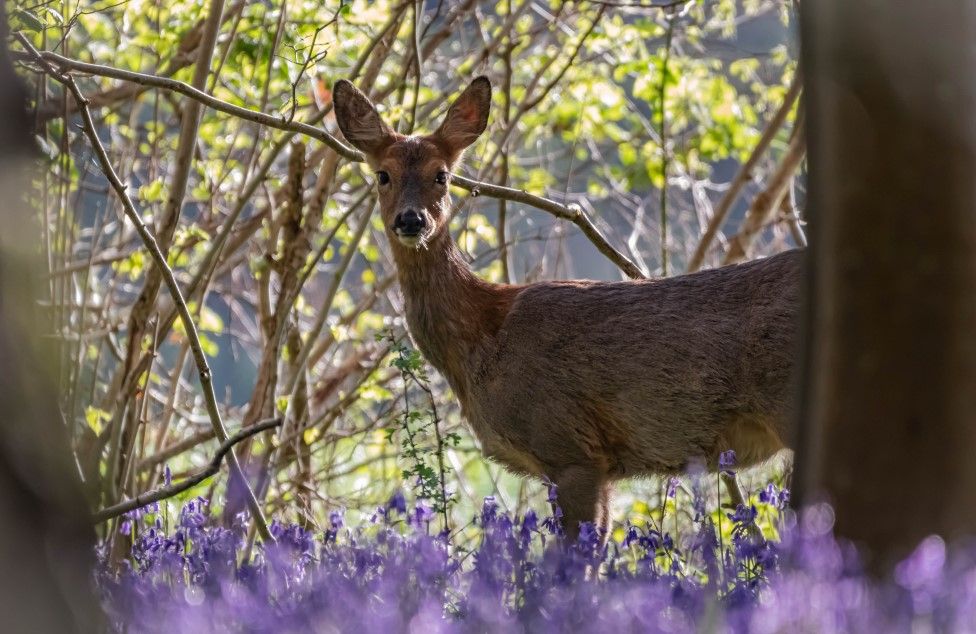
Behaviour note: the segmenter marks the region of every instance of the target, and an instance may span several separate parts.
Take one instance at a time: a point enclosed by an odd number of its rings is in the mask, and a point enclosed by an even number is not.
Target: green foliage
[[[377,335],[377,340],[386,340],[391,344],[393,357],[389,365],[399,370],[403,386],[404,411],[398,422],[398,427],[387,429],[387,441],[393,444],[395,435],[399,435],[401,446],[400,459],[408,465],[401,472],[403,480],[408,483],[413,482],[417,498],[430,501],[433,512],[444,517],[446,530],[448,511],[454,496],[447,492],[446,475],[444,471],[444,451],[447,444],[457,447],[461,441],[461,436],[454,432],[441,436],[439,429],[441,422],[437,414],[433,396],[427,384],[429,380],[426,373],[425,363],[419,351],[410,348],[391,332]],[[410,385],[418,387],[429,399],[431,408],[427,410],[414,409],[411,404]]]

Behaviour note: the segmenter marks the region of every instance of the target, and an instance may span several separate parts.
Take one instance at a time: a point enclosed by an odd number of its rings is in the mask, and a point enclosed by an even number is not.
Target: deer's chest
[[[539,476],[545,472],[540,461],[528,448],[528,443],[501,413],[505,408],[483,387],[497,370],[496,361],[498,340],[492,334],[473,327],[475,319],[466,320],[457,318],[457,314],[466,314],[462,307],[456,306],[448,312],[439,303],[418,301],[408,297],[406,305],[407,324],[412,337],[428,362],[438,370],[448,382],[460,403],[462,415],[479,441],[486,456],[515,472]]]
[[[542,476],[547,473],[542,456],[536,454],[533,450],[531,439],[526,435],[532,432],[528,427],[518,425],[511,412],[512,402],[497,394],[484,389],[486,381],[490,383],[490,368],[482,366],[480,378],[469,392],[459,397],[462,415],[479,442],[483,453],[486,457],[501,464],[511,471],[524,475]]]
[[[481,445],[482,451],[486,457],[501,464],[517,474],[540,476],[546,474],[546,470],[538,456],[531,451],[529,443],[510,426],[498,421],[496,417],[485,413],[485,408],[492,408],[492,403],[471,403],[467,407],[462,401],[462,412]]]

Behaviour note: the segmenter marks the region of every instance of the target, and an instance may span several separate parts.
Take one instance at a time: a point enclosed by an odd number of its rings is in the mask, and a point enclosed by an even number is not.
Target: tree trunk
[[[811,0],[803,3],[804,71],[807,77],[809,164],[812,257],[805,380],[797,460],[798,494],[804,502],[824,493],[835,508],[837,534],[863,544],[871,554],[874,570],[883,570],[925,536],[936,532],[949,538],[976,533],[976,118],[976,3],[955,0],[886,4],[865,0]]]
[[[5,11],[0,7],[0,132],[0,362],[0,524],[0,610],[3,632],[96,632],[105,628],[90,584],[94,557],[95,535],[58,406],[50,346],[45,344],[37,306],[38,290],[46,283],[37,272],[42,270],[37,247],[39,231],[23,201],[36,156],[23,86],[16,76],[7,50],[8,28]]]

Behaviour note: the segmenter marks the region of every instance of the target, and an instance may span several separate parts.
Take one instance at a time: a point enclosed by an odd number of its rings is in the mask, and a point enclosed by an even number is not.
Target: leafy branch
[[[434,513],[441,513],[445,532],[449,530],[448,511],[452,496],[447,493],[444,454],[447,442],[457,446],[461,439],[457,433],[441,434],[439,417],[434,396],[429,386],[423,359],[419,351],[409,348],[391,332],[377,335],[377,340],[388,340],[395,356],[390,365],[400,371],[404,386],[404,413],[400,421],[400,430],[403,434],[403,456],[413,464],[402,471],[403,479],[415,478],[419,498],[432,500]],[[425,421],[424,413],[410,408],[409,389],[411,382],[425,392],[430,404],[429,420]],[[419,436],[432,426],[436,444],[432,450],[421,445]],[[436,469],[427,463],[427,455],[433,452],[438,465]],[[390,428],[387,440],[391,442],[396,429]]]

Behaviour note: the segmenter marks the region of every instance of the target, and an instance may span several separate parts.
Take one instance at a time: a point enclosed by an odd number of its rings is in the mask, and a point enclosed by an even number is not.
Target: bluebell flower
[[[531,539],[532,534],[538,531],[538,517],[534,510],[529,509],[523,518],[520,530],[520,537],[525,541]]]
[[[721,452],[719,458],[719,469],[725,473],[732,474],[736,461],[736,455],[734,450],[726,450],[728,451]]]
[[[561,509],[558,506],[554,508],[552,515],[546,517],[543,521],[543,527],[547,529],[551,535],[563,535],[562,520],[563,514]]]
[[[766,487],[761,490],[759,494],[759,501],[765,504],[776,506],[778,502],[778,496],[775,485],[773,483],[769,483]]]
[[[426,525],[434,518],[434,513],[431,507],[420,500],[416,505],[410,520],[411,525],[419,527],[422,526],[426,527]]]
[[[680,484],[680,479],[676,477],[669,477],[668,482],[666,493],[666,497],[673,499],[676,495],[677,488]]]
[[[746,525],[753,524],[758,514],[756,507],[751,505],[747,506],[740,504],[738,504],[735,513],[726,514],[729,519],[738,524],[744,524]]]
[[[543,476],[543,483],[547,488],[547,501],[550,503],[555,503],[557,499],[558,486],[547,477]]]
[[[670,533],[665,533],[662,540],[662,545],[665,550],[674,550],[674,542],[672,537]]]
[[[396,490],[387,503],[385,508],[385,512],[388,513],[392,511],[402,515],[406,513],[406,502],[404,494],[401,490]]]
[[[336,530],[341,529],[343,525],[344,514],[343,510],[335,509],[330,512],[329,517],[329,521],[332,528]]]
[[[495,520],[499,508],[494,496],[486,496],[484,499],[481,514],[481,521],[483,526],[486,526]]]
[[[530,510],[518,521],[489,500],[486,529],[468,526],[446,538],[426,534],[433,510],[422,504],[412,509],[408,525],[370,524],[349,527],[339,511],[330,512],[327,527],[344,530],[344,541],[314,540],[306,528],[276,519],[270,524],[278,544],[256,542],[247,561],[242,555],[247,533],[220,525],[202,501],[190,500],[179,513],[180,522],[168,532],[150,522],[134,532],[131,556],[113,566],[106,542],[97,548],[96,584],[111,627],[117,631],[160,632],[288,632],[330,630],[368,633],[407,630],[451,633],[469,631],[648,631],[691,632],[715,629],[732,634],[754,631],[908,631],[922,625],[938,631],[965,630],[976,618],[976,552],[954,551],[939,538],[926,539],[896,570],[893,580],[879,582],[864,575],[851,548],[831,536],[832,511],[821,506],[804,513],[800,529],[785,523],[777,527],[783,542],[761,540],[738,528],[757,519],[753,507],[736,508],[732,543],[719,543],[710,508],[691,537],[627,524],[621,548],[612,541],[607,549],[598,548],[600,533],[592,524],[582,525],[576,548],[547,548],[538,516]],[[557,514],[540,523],[558,531]],[[119,522],[135,522],[141,515],[134,513]]]
[[[778,506],[781,510],[786,508],[789,506],[790,498],[790,489],[782,488],[779,493],[779,502]]]
[[[633,525],[628,523],[625,531],[624,546],[628,548],[638,543],[639,539],[639,532],[637,527]]]

